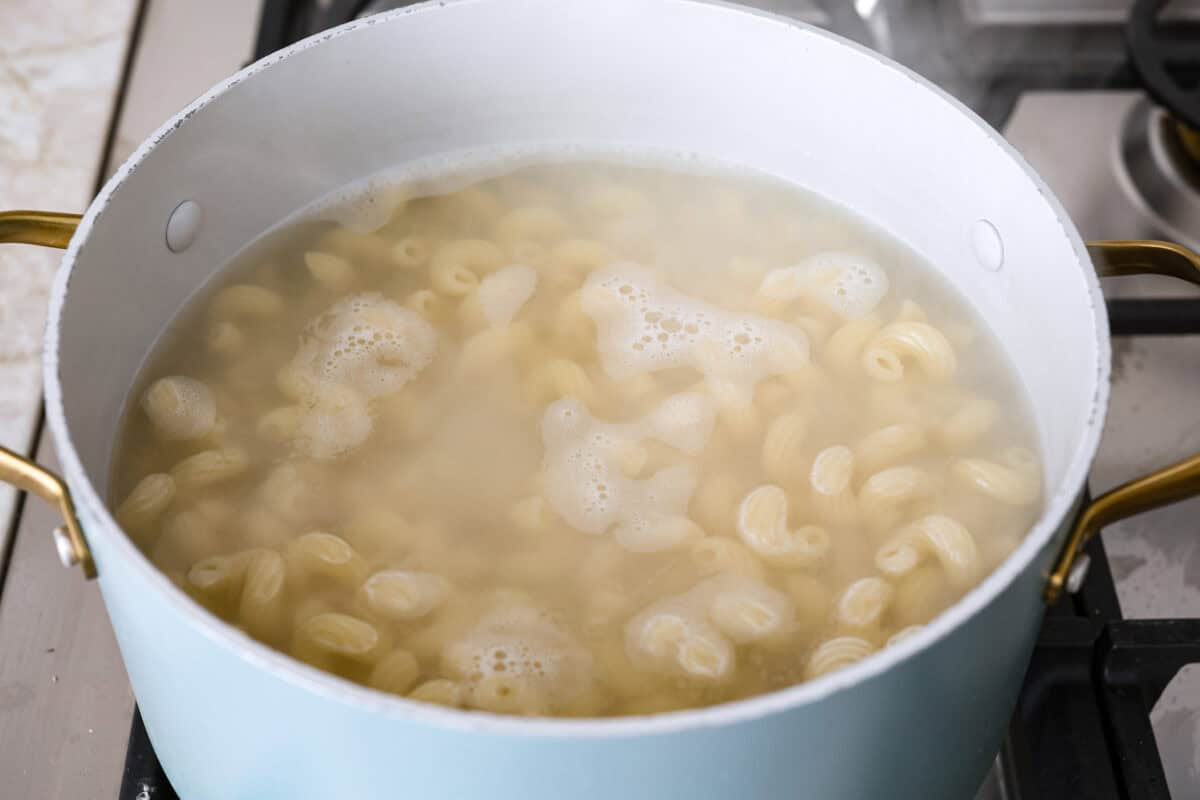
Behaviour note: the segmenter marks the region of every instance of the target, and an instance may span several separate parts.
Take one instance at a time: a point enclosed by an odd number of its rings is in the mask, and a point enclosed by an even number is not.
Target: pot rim
[[[89,206],[63,258],[52,287],[44,339],[43,367],[46,414],[66,479],[81,512],[98,523],[84,533],[109,538],[120,557],[130,560],[181,617],[218,645],[233,651],[238,657],[303,689],[364,711],[453,730],[539,737],[613,738],[661,734],[739,724],[823,700],[880,675],[943,638],[988,605],[1015,580],[1050,541],[1073,506],[1085,482],[1100,439],[1109,397],[1110,347],[1106,309],[1097,276],[1080,235],[1053,193],[1022,157],[999,133],[946,91],[907,68],[859,44],[797,20],[719,0],[660,0],[667,6],[699,6],[716,13],[747,14],[790,29],[797,35],[823,37],[872,59],[936,95],[974,123],[1015,162],[1044,197],[1073,248],[1088,291],[1097,347],[1095,381],[1085,431],[1057,488],[1018,548],[978,585],[921,630],[855,664],[816,679],[754,697],[711,706],[651,715],[598,718],[528,718],[444,708],[377,691],[311,667],[242,633],[195,603],[158,570],[121,530],[93,486],[72,443],[63,403],[59,363],[60,325],[74,264],[114,193],[160,143],[196,113],[241,82],[309,48],[374,25],[395,23],[403,17],[496,0],[432,0],[354,21],[308,37],[252,63],[212,87],[152,133],[115,172]]]

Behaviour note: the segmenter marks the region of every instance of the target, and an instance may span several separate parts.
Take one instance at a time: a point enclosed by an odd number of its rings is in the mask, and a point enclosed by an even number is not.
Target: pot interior
[[[97,201],[93,223],[75,257],[61,311],[58,364],[65,418],[78,457],[99,498],[105,496],[109,458],[126,394],[151,344],[192,292],[241,248],[294,211],[334,189],[390,166],[446,154],[500,147],[575,143],[608,150],[689,152],[752,168],[807,187],[867,217],[922,255],[967,297],[1004,345],[1030,395],[1044,456],[1049,498],[1089,459],[1107,375],[1103,308],[1077,236],[1052,197],[997,135],[965,111],[906,72],[861,49],[789,21],[692,0],[615,0],[563,3],[552,0],[466,0],[403,9],[342,34],[323,34],[286,57],[273,56],[227,82],[156,134],[127,164]],[[165,227],[172,210],[188,199],[199,204],[204,220],[193,244],[178,254],[166,248]]]

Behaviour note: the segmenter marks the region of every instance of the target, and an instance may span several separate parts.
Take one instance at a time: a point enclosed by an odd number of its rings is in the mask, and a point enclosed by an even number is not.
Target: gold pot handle
[[[0,212],[0,243],[24,243],[65,249],[82,218],[81,215],[55,212],[16,210]]]
[[[1050,575],[1044,593],[1046,604],[1054,604],[1071,582],[1071,574],[1084,544],[1105,526],[1125,518],[1200,494],[1200,454],[1121,485],[1096,498],[1079,514]],[[1088,247],[1099,277],[1154,274],[1173,277],[1200,285],[1200,256],[1181,245],[1159,241],[1114,240],[1089,242]]]
[[[68,565],[79,564],[88,579],[96,577],[95,565],[81,528],[69,490],[61,478],[27,458],[0,446],[0,482],[8,483],[23,491],[32,493],[57,506],[64,521],[63,525],[54,530],[55,542],[64,563]],[[65,248],[81,219],[81,215],[52,212],[26,211],[0,212],[0,243],[22,243]]]
[[[10,484],[21,490],[35,494],[50,503],[58,507],[65,524],[54,530],[54,536],[62,561],[68,566],[79,564],[88,579],[96,577],[96,569],[88,546],[84,538],[69,490],[61,478],[27,458],[0,446],[0,481]]]

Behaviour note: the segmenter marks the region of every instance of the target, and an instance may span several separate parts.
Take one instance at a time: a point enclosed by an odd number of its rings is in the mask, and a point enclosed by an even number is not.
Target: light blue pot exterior
[[[1081,241],[1050,192],[992,129],[918,77],[858,47],[790,21],[694,0],[461,0],[415,7],[322,35],[252,66],[215,88],[153,135],[117,173],[89,210],[69,248],[52,297],[45,362],[48,420],[100,574],[101,589],[148,731],[168,775],[184,800],[272,800],[410,798],[543,800],[775,798],[965,800],[975,791],[999,747],[1042,616],[1041,591],[1094,455],[1107,401],[1109,349],[1102,297]],[[333,189],[387,167],[463,152],[543,152],[550,144],[628,153],[688,152],[750,167],[817,190],[889,229],[945,272],[1002,340],[1031,396],[1046,466],[1046,509],[1023,543],[995,573],[922,631],[850,668],[785,691],[709,709],[616,720],[528,720],[446,710],[383,695],[322,674],[258,644],[203,611],[153,568],[117,527],[103,503],[113,437],[129,385],[155,338],[191,293],[238,250],[287,215]],[[190,198],[205,217],[195,244],[177,255],[165,249],[163,230],[171,209]],[[1001,234],[1005,264],[999,271],[979,267],[971,240],[982,219]]]
[[[397,798],[487,798],[491,800],[628,800],[766,798],[969,800],[995,758],[1041,622],[1041,590],[1052,549],[974,618],[931,647],[880,674],[821,700],[732,724],[689,727],[668,733],[610,736],[519,736],[451,729],[341,701],[255,665],[233,649],[213,642],[169,604],[153,601],[160,590],[127,560],[103,550],[96,552],[105,599],[148,732],[175,788],[184,800],[307,800]]]

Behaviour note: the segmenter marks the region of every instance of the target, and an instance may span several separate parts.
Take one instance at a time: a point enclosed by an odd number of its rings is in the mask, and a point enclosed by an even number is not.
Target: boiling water
[[[424,701],[506,713],[581,716],[652,713],[743,698],[801,682],[853,663],[919,628],[962,596],[1015,548],[1040,507],[1041,480],[1027,405],[1000,348],[963,301],[918,257],[864,221],[795,187],[736,172],[564,161],[415,181],[386,176],[306,211],[238,256],[184,310],[150,355],[130,405],[114,460],[114,506],[127,534],[194,600],[263,642],[352,680]]]

